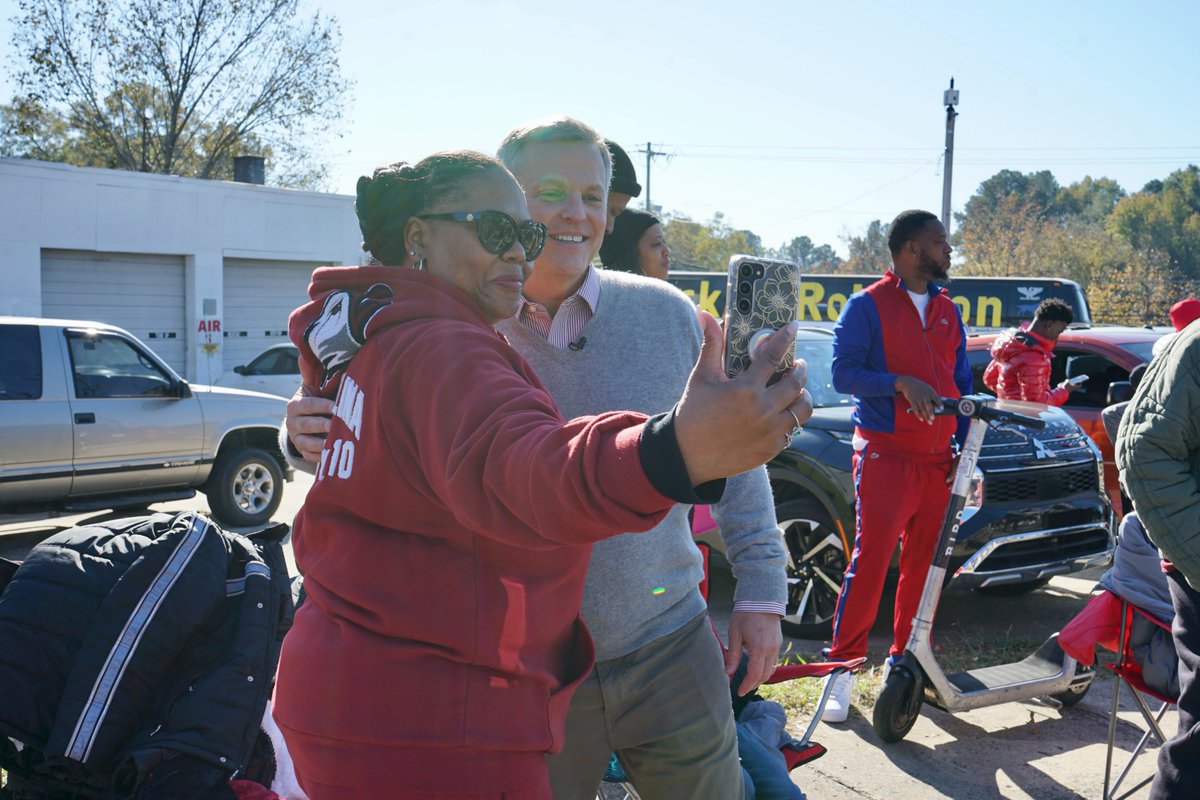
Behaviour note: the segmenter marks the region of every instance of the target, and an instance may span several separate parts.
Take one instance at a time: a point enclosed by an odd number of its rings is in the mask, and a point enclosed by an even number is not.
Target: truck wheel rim
[[[841,543],[836,533],[816,520],[796,518],[780,521],[788,553],[788,593],[786,615],[788,621],[798,624],[821,624],[832,619],[846,565]]]
[[[275,490],[274,481],[269,469],[259,463],[249,463],[240,468],[235,478],[233,486],[233,499],[240,510],[249,513],[258,513],[265,509],[271,501]]]

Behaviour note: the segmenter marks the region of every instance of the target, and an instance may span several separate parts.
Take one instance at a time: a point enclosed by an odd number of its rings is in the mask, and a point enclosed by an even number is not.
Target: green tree
[[[1172,269],[1164,252],[1130,249],[1126,262],[1109,270],[1103,279],[1093,283],[1088,292],[1088,301],[1095,320],[1099,322],[1139,326],[1169,324],[1168,311],[1171,305],[1182,297],[1196,296],[1200,290],[1200,281],[1183,276],[1178,270]]]
[[[1011,170],[1002,170],[983,182],[966,204],[964,213],[957,217],[961,225],[969,221],[971,217],[998,210],[1004,203],[1012,203],[1011,198],[1017,198],[1017,203],[1026,205],[1042,214],[1055,212],[1060,187],[1053,174],[1046,170],[1032,173],[1022,173]]]
[[[709,223],[698,223],[682,215],[668,215],[663,225],[665,237],[672,251],[672,260],[679,268],[718,271],[726,271],[730,256],[737,254],[762,255],[761,239],[751,231],[734,229],[726,223],[723,213],[717,212]]]
[[[827,244],[817,245],[807,236],[798,236],[778,248],[770,250],[767,254],[771,257],[790,261],[799,265],[802,271],[811,273],[834,272],[841,266],[841,260],[831,246]]]
[[[1190,164],[1187,168],[1175,171],[1161,182],[1153,182],[1140,192],[1122,199],[1113,210],[1109,220],[1111,229],[1126,239],[1138,250],[1165,253],[1170,266],[1191,278],[1200,278],[1200,167]]]
[[[1044,256],[1045,239],[1048,231],[1053,230],[1054,222],[1046,218],[1044,208],[1036,200],[1020,194],[1010,194],[996,199],[995,203],[977,207],[961,218],[956,244],[960,255],[964,260],[959,272],[963,274],[991,276],[1036,276],[1057,273],[1053,265],[1049,264]]]
[[[311,132],[335,129],[349,85],[341,76],[338,61],[340,34],[335,22],[318,14],[306,19],[299,14],[299,0],[21,0],[12,39],[19,94],[0,116],[0,144],[5,155],[47,158],[85,165],[160,172],[205,178],[228,176],[234,154],[265,155],[275,183],[310,186],[320,183],[326,171],[316,157],[322,141]]]
[[[878,220],[874,220],[869,223],[862,236],[844,235],[843,240],[848,249],[849,257],[837,271],[845,273],[877,275],[882,275],[892,266],[890,250],[887,243],[889,224]]]
[[[1117,204],[1126,194],[1117,181],[1107,178],[1094,179],[1088,176],[1082,180],[1061,189],[1057,194],[1055,206],[1061,219],[1080,218],[1088,222],[1103,222],[1110,215]]]

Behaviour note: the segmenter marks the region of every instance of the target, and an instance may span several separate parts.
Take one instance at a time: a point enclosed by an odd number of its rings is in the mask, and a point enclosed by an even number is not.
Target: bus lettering
[[[958,306],[964,324],[976,332],[1017,325],[1031,317],[1039,298],[1050,296],[1062,298],[1072,307],[1078,325],[1090,324],[1086,299],[1077,283],[1061,278],[1027,278],[1015,279],[963,276],[955,279],[950,288],[950,298]],[[870,275],[802,275],[798,298],[797,319],[812,324],[826,325],[837,320],[851,294],[860,291],[874,280]],[[723,312],[725,282],[723,274],[696,272],[671,273],[671,282],[684,291],[699,307],[720,318]]]
[[[821,316],[818,305],[823,298],[825,291],[823,285],[812,281],[806,281],[802,280],[800,286],[800,293],[798,311],[798,319],[802,321],[807,320],[820,320]]]
[[[977,301],[976,316],[976,320],[974,324],[977,327],[1001,327],[1001,299],[993,296],[980,296]],[[990,308],[991,313],[990,318],[987,313]]]
[[[721,293],[721,289],[710,289],[708,281],[700,281],[700,300],[696,304],[720,320],[722,308],[715,304],[720,299]],[[696,301],[696,296],[691,299]]]
[[[963,320],[966,325],[979,328],[986,327],[997,328],[1001,327],[1002,313],[1002,302],[999,297],[982,295],[976,298],[974,322],[972,319],[972,305],[970,297],[959,295],[951,298],[959,307]]]

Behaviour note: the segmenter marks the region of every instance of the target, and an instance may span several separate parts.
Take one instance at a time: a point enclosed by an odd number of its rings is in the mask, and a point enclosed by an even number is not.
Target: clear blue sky
[[[335,14],[344,32],[342,70],[356,83],[343,137],[329,144],[334,191],[351,194],[357,176],[392,160],[416,160],[434,150],[467,147],[492,152],[508,128],[534,117],[562,112],[580,117],[629,149],[645,185],[645,142],[673,156],[653,160],[650,189],[653,203],[704,221],[720,210],[731,225],[756,231],[770,247],[802,234],[846,252],[841,237],[912,206],[941,212],[945,115],[941,97],[952,75],[961,93],[951,194],[958,211],[984,179],[1004,168],[1026,171],[1050,169],[1064,186],[1087,175],[1112,177],[1130,192],[1200,158],[1200,60],[1196,59],[1200,3],[1032,2],[919,4],[669,0],[583,4],[540,0],[449,0],[405,2],[378,0],[305,0],[308,9]],[[6,53],[16,0],[0,0],[0,40]],[[13,90],[0,74],[4,98]]]

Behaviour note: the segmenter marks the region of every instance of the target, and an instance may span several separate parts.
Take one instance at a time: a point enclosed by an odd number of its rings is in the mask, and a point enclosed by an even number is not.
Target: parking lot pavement
[[[812,800],[880,800],[903,797],[913,800],[1091,800],[1101,796],[1105,761],[1104,747],[1114,678],[1102,669],[1086,698],[1073,708],[1058,709],[1036,701],[1013,703],[952,715],[926,708],[905,741],[886,746],[874,735],[869,718],[855,708],[846,724],[819,726],[814,738],[829,749],[828,755],[791,773]],[[935,628],[935,640],[1014,636],[1043,638],[1061,627],[1080,609],[1099,575],[1099,570],[1083,575],[1054,578],[1049,585],[1029,595],[1007,598],[952,591],[944,594]],[[93,514],[49,519],[44,517],[0,518],[0,556],[19,559],[41,538],[98,516]],[[717,628],[725,635],[732,598],[732,580],[727,571],[716,569],[713,574],[711,603]],[[313,479],[301,473],[288,485],[275,521],[291,523]],[[870,638],[870,659],[877,664],[889,645],[891,609],[885,602]],[[1139,718],[1134,704],[1125,697],[1119,717],[1117,742],[1130,753],[1138,741],[1132,724]],[[202,494],[193,499],[152,506],[155,511],[208,510]],[[1154,772],[1154,748],[1135,767],[1133,782]],[[785,648],[813,655],[823,642],[785,640]],[[1169,735],[1176,728],[1173,710],[1162,723]],[[792,728],[798,731],[805,720],[792,720]],[[1145,788],[1133,798],[1146,797]]]
[[[869,714],[855,706],[846,724],[818,726],[813,738],[828,748],[826,756],[794,771],[791,778],[814,800],[943,800],[1091,800],[1102,797],[1107,729],[1115,678],[1102,668],[1086,697],[1075,707],[1060,709],[1039,701],[1010,703],[953,715],[925,706],[917,723],[903,742],[887,745],[875,735]],[[1027,637],[1040,640],[1058,630],[1082,607],[1102,569],[1056,579],[1038,591],[1020,597],[987,597],[974,592],[948,592],[943,595],[934,629],[934,641]],[[1125,690],[1118,716],[1116,770],[1138,744],[1141,716]],[[732,578],[725,571],[714,571],[711,599],[718,629],[725,634],[732,595]],[[870,637],[870,663],[879,664],[890,644],[892,609],[885,601]],[[1140,757],[1124,786],[1128,788],[1155,771],[1156,747]],[[813,656],[825,642],[784,639],[784,652],[793,651]],[[1163,730],[1170,736],[1178,725],[1172,709],[1163,720]],[[789,728],[798,734],[808,719],[790,719]],[[1146,798],[1149,789],[1142,789],[1131,798]]]

